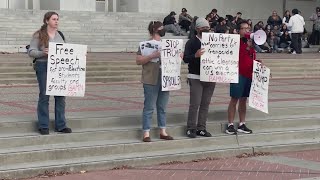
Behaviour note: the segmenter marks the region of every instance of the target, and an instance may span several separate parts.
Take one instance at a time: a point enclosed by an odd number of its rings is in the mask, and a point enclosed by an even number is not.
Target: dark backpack
[[[64,34],[60,31],[58,31],[59,34],[62,38],[65,43],[65,38]],[[34,58],[32,62],[33,69],[35,70],[35,66],[36,58]],[[30,47],[30,45],[28,45],[26,46],[27,52]]]

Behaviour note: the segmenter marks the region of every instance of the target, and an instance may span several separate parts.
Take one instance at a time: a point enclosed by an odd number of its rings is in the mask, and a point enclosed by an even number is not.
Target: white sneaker
[[[296,52],[294,51],[290,54],[296,54]]]

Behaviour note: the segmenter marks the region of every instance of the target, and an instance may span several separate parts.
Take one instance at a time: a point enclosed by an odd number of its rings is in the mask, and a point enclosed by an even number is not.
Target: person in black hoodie
[[[214,27],[218,24],[218,20],[220,16],[216,13],[218,12],[217,9],[212,9],[212,11],[206,16],[209,17],[210,17],[209,22],[211,28],[216,28]]]
[[[284,31],[284,32],[280,38],[280,48],[288,48],[290,47],[291,39],[288,31]]]
[[[179,25],[176,21],[175,16],[176,14],[173,10],[169,15],[165,17],[163,22],[164,28],[167,31],[165,32],[170,32],[175,33],[173,34],[177,36],[184,35]]]
[[[196,36],[197,33],[195,27],[196,20],[198,19],[198,16],[195,16],[193,19],[193,20],[190,26],[190,30],[188,38],[191,39]]]
[[[197,18],[196,25],[197,35],[193,38],[188,41],[185,46],[184,58],[183,59],[185,63],[188,63],[189,74],[188,75],[188,81],[190,88],[190,102],[188,115],[187,128],[186,135],[191,138],[196,138],[198,134],[198,136],[210,137],[212,136],[206,129],[206,124],[210,102],[215,88],[216,83],[212,82],[200,82],[200,58],[204,51],[201,47],[201,42],[202,32],[210,32],[210,27],[209,23],[206,19],[202,18]]]
[[[231,30],[233,30],[237,28],[237,25],[235,19],[232,15],[226,15],[225,21],[226,19],[227,23],[227,27]]]
[[[225,32],[228,28],[226,22],[226,20],[222,17],[220,17],[218,21],[219,24],[216,26],[215,31],[217,33],[225,33]]]

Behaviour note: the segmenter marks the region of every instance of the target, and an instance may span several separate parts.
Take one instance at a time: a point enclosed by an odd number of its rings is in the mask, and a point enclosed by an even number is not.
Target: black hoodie
[[[188,66],[189,74],[200,75],[200,57],[198,58],[195,57],[196,52],[200,49],[201,49],[201,42],[196,35],[192,39],[188,40],[188,41],[185,46],[185,48],[183,60],[186,63],[188,63]]]

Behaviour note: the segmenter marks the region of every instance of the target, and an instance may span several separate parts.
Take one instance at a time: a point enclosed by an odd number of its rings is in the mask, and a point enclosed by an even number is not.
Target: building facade
[[[201,0],[197,1],[193,0],[0,0],[0,8],[21,9],[53,10],[84,11],[95,11],[118,12],[133,12],[164,13],[168,13],[173,10],[179,13],[182,7],[186,7],[191,15],[204,16],[210,12],[214,8],[218,9],[218,14],[224,15],[229,14],[234,15],[240,10],[246,18],[265,19],[270,15],[273,10],[276,10],[281,17],[283,14],[284,10],[289,9],[298,8],[306,18],[310,16],[312,12],[314,12],[316,6],[320,6],[320,0]]]

